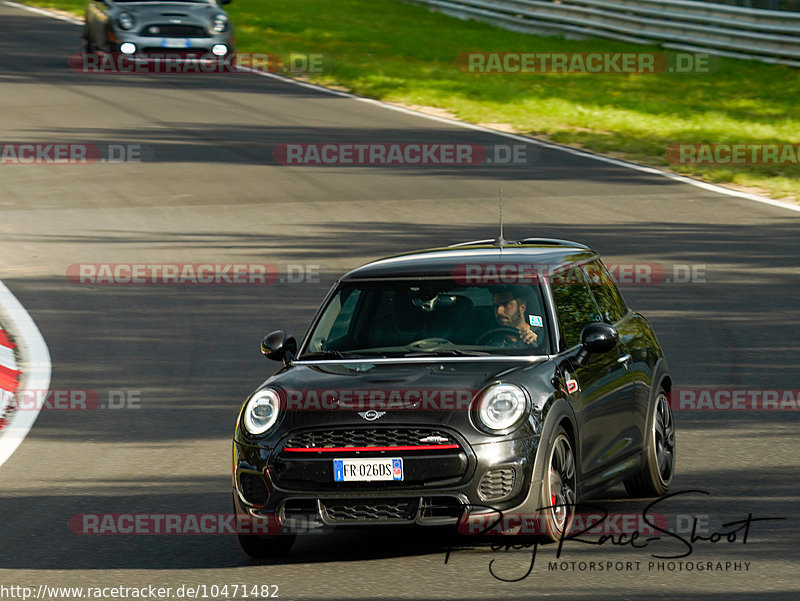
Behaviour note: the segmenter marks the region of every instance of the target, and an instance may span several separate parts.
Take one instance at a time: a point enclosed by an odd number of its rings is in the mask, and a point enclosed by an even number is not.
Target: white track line
[[[3,325],[13,337],[21,356],[20,368],[22,372],[19,390],[49,390],[51,371],[50,355],[46,343],[30,315],[4,284],[0,281],[0,315]],[[0,466],[10,457],[21,443],[33,425],[38,416],[40,407],[15,411],[11,421],[0,433]]]
[[[379,100],[358,96],[351,93],[328,89],[318,85],[300,81],[276,74],[252,69],[244,69],[255,74],[338,96],[352,99],[410,115],[486,133],[550,149],[558,150],[567,153],[650,174],[664,177],[674,181],[691,185],[706,190],[728,196],[741,198],[799,212],[800,206],[757,195],[733,190],[670,172],[625,161],[525,136],[496,130],[479,125],[417,111],[408,108],[385,103]]]
[[[5,346],[0,342],[0,365],[7,368],[11,370],[16,370],[17,368],[16,361],[13,349]]]
[[[276,74],[248,68],[239,69],[290,84],[357,101],[379,106],[383,108],[426,119],[474,130],[550,149],[557,150],[578,156],[662,177],[726,196],[744,199],[794,211],[800,213],[800,206],[753,194],[738,191],[659,169],[596,154],[590,152],[556,144],[521,135],[499,131],[487,127],[425,113],[394,105],[378,100],[359,96],[351,93],[328,89],[322,86],[300,81]],[[4,4],[76,24],[83,25],[83,21],[62,16],[43,9],[31,7],[8,0],[1,0]]]

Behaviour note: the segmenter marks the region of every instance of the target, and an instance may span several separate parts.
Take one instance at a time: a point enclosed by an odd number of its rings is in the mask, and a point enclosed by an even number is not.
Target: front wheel
[[[571,439],[563,427],[559,426],[553,433],[545,450],[540,499],[540,528],[544,537],[554,541],[560,539],[565,531],[569,533],[573,523],[577,498],[576,460]]]
[[[645,466],[631,478],[624,482],[625,488],[631,497],[657,497],[665,495],[674,477],[675,465],[675,432],[672,409],[663,388],[656,398],[649,421],[649,427],[645,455]]]
[[[83,42],[82,47],[82,51],[87,54],[94,53],[94,48],[91,42],[90,36],[88,30],[85,30],[83,34],[82,40]]]
[[[296,539],[296,534],[260,535],[250,535],[240,534],[237,535],[240,546],[245,553],[251,557],[258,559],[283,557],[289,553]]]
[[[290,551],[296,539],[297,534],[269,534],[265,535],[257,534],[245,534],[239,533],[237,536],[240,547],[249,556],[256,559],[275,558],[281,557],[287,555]],[[236,502],[234,499],[233,512],[237,517],[237,523],[240,515],[237,508]]]

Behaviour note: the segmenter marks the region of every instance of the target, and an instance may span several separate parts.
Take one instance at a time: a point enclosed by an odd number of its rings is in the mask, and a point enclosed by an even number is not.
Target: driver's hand
[[[520,338],[524,343],[529,344],[535,344],[538,338],[537,334],[531,330],[527,328],[520,328],[519,330]]]

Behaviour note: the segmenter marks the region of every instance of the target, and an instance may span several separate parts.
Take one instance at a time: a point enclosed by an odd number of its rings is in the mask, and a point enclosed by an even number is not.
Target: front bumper
[[[114,41],[112,51],[119,51],[123,44],[130,43],[135,46],[135,54],[161,55],[182,54],[196,54],[200,55],[211,54],[214,47],[218,45],[224,45],[227,49],[225,56],[232,54],[234,50],[233,36],[227,31],[220,34],[213,34],[208,37],[158,37],[144,36],[132,31],[114,30]]]
[[[501,511],[514,511],[525,503],[531,490],[532,473],[539,437],[499,441],[471,446],[454,432],[450,434],[460,442],[459,450],[443,452],[403,452],[359,453],[361,457],[402,456],[404,465],[404,482],[333,482],[332,468],[333,456],[329,453],[303,453],[301,458],[287,457],[281,446],[271,449],[233,442],[233,472],[234,500],[237,513],[268,519],[280,525],[282,531],[305,532],[327,527],[395,525],[441,526],[458,524],[468,515],[478,515]]]

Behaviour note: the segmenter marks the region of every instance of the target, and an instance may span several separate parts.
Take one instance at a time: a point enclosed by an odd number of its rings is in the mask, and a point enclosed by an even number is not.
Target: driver
[[[495,318],[499,326],[513,328],[518,331],[520,341],[529,345],[537,343],[538,337],[526,320],[526,312],[528,304],[522,286],[510,286],[493,290],[493,301]]]

